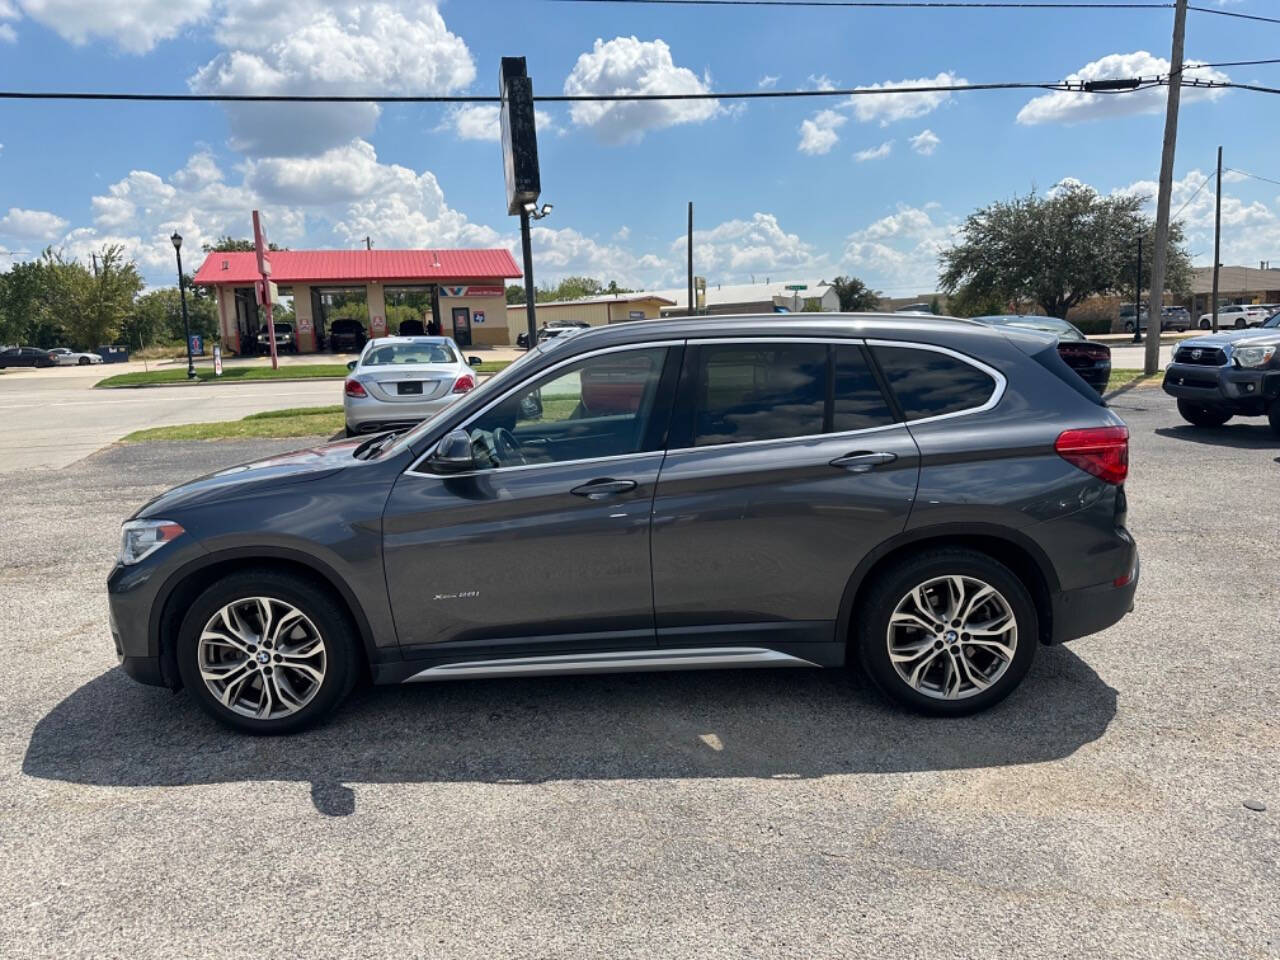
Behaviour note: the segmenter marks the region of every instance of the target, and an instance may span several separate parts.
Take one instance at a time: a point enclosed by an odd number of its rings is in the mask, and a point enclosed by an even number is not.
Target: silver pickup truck
[[[1219,427],[1235,416],[1268,416],[1272,430],[1280,437],[1280,312],[1264,322],[1261,328],[1237,330],[1182,340],[1164,375],[1163,390],[1177,399],[1180,416],[1195,426]]]

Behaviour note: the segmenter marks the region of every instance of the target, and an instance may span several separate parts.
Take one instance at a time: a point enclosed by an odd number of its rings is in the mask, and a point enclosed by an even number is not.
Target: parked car
[[[103,362],[102,356],[96,353],[82,352],[76,352],[64,347],[58,347],[47,351],[57,365],[82,365],[99,364]]]
[[[1243,329],[1248,326],[1253,315],[1250,305],[1225,305],[1219,307],[1218,316],[1218,328],[1226,328]],[[1201,315],[1198,325],[1203,330],[1208,330],[1212,328],[1212,312]]]
[[[400,325],[398,331],[398,336],[420,336],[425,335],[425,328],[423,322],[417,319],[412,318],[403,321]]]
[[[1280,314],[1275,314],[1258,329],[1237,330],[1190,338],[1181,343],[1166,370],[1163,386],[1165,392],[1176,398],[1180,415],[1191,424],[1202,427],[1222,426],[1235,416],[1267,416],[1273,432],[1280,437]]]
[[[1280,307],[1274,304],[1259,304],[1255,305],[1249,305],[1249,310],[1248,325],[1252,327],[1262,326],[1268,319],[1275,314]]]
[[[1111,348],[1103,343],[1091,341],[1074,325],[1060,318],[1026,315],[998,315],[973,318],[978,322],[990,325],[1036,330],[1052,334],[1058,338],[1057,349],[1064,362],[1076,372],[1086,383],[1100,394],[1105,393],[1111,370]]]
[[[350,374],[344,383],[344,408],[347,437],[410,427],[439,412],[476,386],[476,377],[471,367],[480,363],[479,357],[464,361],[456,345],[449,337],[387,337],[369,341],[358,359],[349,363]]]
[[[1126,523],[1127,428],[1060,359],[1054,337],[1039,332],[930,318],[801,314],[780,328],[773,316],[704,317],[602,327],[545,342],[442,412],[405,433],[338,442],[218,472],[162,493],[124,522],[119,560],[108,579],[113,639],[125,671],[139,681],[186,689],[205,711],[241,731],[278,734],[302,729],[332,713],[361,674],[385,684],[468,678],[731,667],[860,667],[893,701],[924,712],[952,717],[990,707],[1022,682],[1039,647],[1102,631],[1130,611],[1139,575],[1138,553]]]
[[[928,314],[933,315],[930,304],[922,302],[907,304],[894,309],[893,313],[910,314]]]
[[[1189,310],[1185,307],[1179,306],[1164,306],[1160,309],[1162,314],[1161,323],[1161,330],[1187,331],[1191,326],[1191,319]]]
[[[29,347],[12,347],[0,352],[0,368],[15,367],[51,367],[57,365],[57,360],[47,351],[39,348]]]
[[[362,350],[368,341],[365,329],[359,321],[354,319],[342,318],[333,321],[329,326],[328,342],[331,352],[358,352]]]
[[[585,322],[572,322],[545,325],[538,329],[537,336],[539,342],[560,336],[568,332],[589,329],[591,325]],[[528,349],[528,338],[527,331],[517,334],[517,346]]]
[[[298,347],[293,323],[285,322],[273,322],[274,327],[277,353],[297,353]],[[268,333],[264,332],[258,335],[257,345],[260,352],[264,354],[270,354],[270,341]]]
[[[1149,318],[1148,307],[1144,304],[1140,317],[1135,324],[1136,309],[1134,304],[1124,304],[1119,307],[1119,321],[1125,332],[1132,333],[1139,324],[1144,331],[1147,327]]]

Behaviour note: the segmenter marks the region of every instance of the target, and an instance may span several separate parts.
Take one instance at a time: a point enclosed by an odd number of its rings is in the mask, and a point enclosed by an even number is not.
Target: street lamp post
[[[194,366],[191,348],[191,340],[189,328],[189,322],[182,268],[181,254],[182,236],[176,232],[170,237],[176,253],[180,296],[188,365],[187,376],[189,380],[195,379],[197,375]]]
[[[535,298],[532,262],[530,220],[542,220],[551,213],[552,205],[544,203],[539,209],[535,203],[530,202],[523,205],[520,214],[526,302],[527,337],[528,349],[532,350],[537,345],[537,332]]]

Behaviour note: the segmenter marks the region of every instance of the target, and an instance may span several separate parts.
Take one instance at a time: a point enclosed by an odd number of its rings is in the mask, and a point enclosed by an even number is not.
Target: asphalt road
[[[125,369],[114,365],[3,371],[0,381],[0,474],[32,468],[67,466],[135,430],[154,426],[235,419],[266,410],[342,403],[340,381],[254,382],[134,389],[93,389],[93,383]],[[141,364],[130,364],[127,370],[141,369]]]
[[[1144,554],[1138,609],[1108,633],[1040,653],[1026,684],[1005,703],[982,716],[950,722],[901,715],[841,671],[772,671],[477,681],[361,692],[327,728],[287,740],[243,739],[212,725],[185,696],[135,685],[114,668],[103,588],[121,515],[166,484],[291,442],[156,444],[110,449],[61,470],[12,472],[0,477],[4,624],[0,639],[0,957],[584,957],[1255,958],[1280,956],[1280,673],[1277,669],[1280,445],[1257,420],[1203,433],[1183,426],[1160,391],[1139,387],[1114,402],[1133,430],[1131,522]]]

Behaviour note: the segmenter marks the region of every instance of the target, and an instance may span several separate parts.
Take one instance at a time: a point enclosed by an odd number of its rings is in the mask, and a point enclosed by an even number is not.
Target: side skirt
[[[433,666],[406,677],[402,682],[419,682],[469,678],[556,675],[758,667],[816,667],[820,664],[774,650],[755,647],[711,647],[678,649],[648,649],[636,651],[616,651],[458,662]]]

